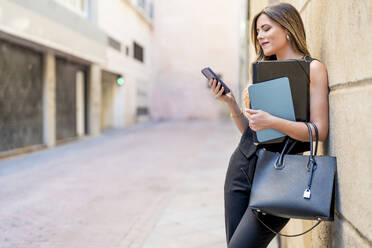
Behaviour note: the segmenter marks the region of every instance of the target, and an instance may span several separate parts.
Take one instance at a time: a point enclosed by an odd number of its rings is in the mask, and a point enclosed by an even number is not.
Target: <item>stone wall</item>
[[[282,243],[284,247],[372,247],[372,227],[370,223],[370,217],[372,213],[372,179],[372,171],[371,167],[372,155],[370,151],[372,144],[371,118],[372,114],[372,101],[370,97],[372,93],[372,50],[369,43],[372,39],[372,1],[346,0],[292,0],[285,1],[294,5],[300,12],[304,22],[307,35],[307,41],[312,56],[320,60],[327,66],[330,90],[329,99],[330,127],[328,140],[323,145],[323,154],[337,156],[338,168],[336,194],[336,210],[335,221],[331,223],[325,223],[318,227],[311,233],[299,238],[283,239]],[[301,232],[313,223],[309,221],[300,221],[296,220],[289,223],[283,232]],[[267,4],[280,1],[258,1],[250,0],[250,14],[251,18]],[[254,49],[250,47],[250,59],[254,58]]]

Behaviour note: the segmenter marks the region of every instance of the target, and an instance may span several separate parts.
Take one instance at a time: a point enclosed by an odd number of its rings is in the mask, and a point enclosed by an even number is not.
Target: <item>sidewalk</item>
[[[225,248],[223,187],[225,175],[230,156],[239,142],[240,134],[231,121],[219,122],[191,121],[189,122],[174,122],[152,123],[128,129],[107,131],[100,136],[13,158],[0,161],[0,242],[0,248],[103,248],[184,248]]]
[[[154,227],[144,243],[143,248],[193,248],[202,247],[225,248],[226,244],[224,224],[224,213],[223,190],[225,175],[229,159],[239,140],[239,134],[236,128],[230,123],[221,122],[217,124],[201,152],[195,159],[193,167],[191,168],[182,184],[176,189],[173,197],[164,211],[158,218]]]
[[[216,126],[202,151],[194,161],[195,165],[190,170],[187,176],[180,186],[174,191],[174,196],[170,201],[168,205],[157,219],[155,225],[146,239],[143,246],[131,246],[129,247],[156,248],[200,248],[204,247],[217,248],[226,248],[225,230],[224,223],[224,212],[223,189],[225,176],[229,159],[233,151],[236,147],[240,138],[240,134],[231,122],[220,122]],[[269,248],[278,248],[276,239],[270,244]]]

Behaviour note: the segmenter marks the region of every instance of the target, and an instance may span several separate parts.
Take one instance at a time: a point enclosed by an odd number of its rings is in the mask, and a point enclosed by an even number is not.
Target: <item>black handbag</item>
[[[314,228],[319,224],[321,220],[333,221],[334,215],[334,183],[337,163],[336,157],[328,156],[316,156],[319,136],[316,124],[305,122],[309,131],[310,141],[310,155],[287,154],[296,142],[288,137],[281,152],[273,152],[263,149],[257,151],[258,157],[250,195],[249,206],[260,222],[273,232],[283,236],[292,237],[298,236],[306,233]],[[312,228],[300,234],[292,235],[287,235],[275,232],[262,221],[259,216],[260,211],[263,214],[269,214],[281,217],[316,220],[319,220]],[[313,150],[313,137],[310,124],[314,127],[316,138],[315,153]]]

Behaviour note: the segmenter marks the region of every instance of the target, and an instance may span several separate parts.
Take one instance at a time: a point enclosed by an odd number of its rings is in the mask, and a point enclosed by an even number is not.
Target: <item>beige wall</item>
[[[105,48],[104,44],[89,38],[84,35],[69,28],[29,9],[8,0],[0,0],[0,31],[28,40],[43,46],[47,47],[93,62],[100,63],[104,61],[105,52]]]
[[[101,76],[102,74],[101,89],[101,117],[100,121],[101,125],[101,130],[108,129],[114,127],[114,111],[115,107],[114,104],[114,100],[116,97],[116,88],[118,87],[116,83],[116,79],[117,75],[103,71],[102,70]]]
[[[372,92],[372,50],[369,43],[372,39],[372,1],[344,0],[293,0],[285,2],[292,3],[300,12],[306,28],[308,46],[313,57],[317,58],[325,64],[328,70],[329,84],[331,91],[329,96],[330,106],[330,129],[328,141],[323,144],[323,153],[337,156],[338,168],[336,199],[336,214],[334,223],[324,223],[313,232],[300,238],[284,239],[282,244],[286,247],[372,247],[372,233],[371,217],[372,213],[372,169],[371,165],[372,157],[370,150],[372,146],[372,132],[371,128],[372,104],[371,96]],[[308,221],[292,221],[287,226],[285,232],[298,232],[303,230],[312,223]],[[269,1],[251,1],[251,16],[261,10]],[[254,52],[251,47],[251,60]]]
[[[156,119],[175,119],[202,118],[213,119],[218,117],[224,106],[215,101],[207,87],[207,82],[200,72],[203,67],[209,66],[219,73],[223,73],[223,79],[233,90],[237,96],[239,65],[239,33],[240,1],[226,1],[222,0],[210,1],[181,1],[155,0],[154,27],[154,48],[153,93],[151,101],[152,109],[152,117]]]
[[[131,1],[115,0],[106,0],[104,1],[98,1],[98,24],[108,35],[121,43],[122,47],[122,51],[120,52],[109,47],[105,48],[106,59],[102,66],[107,71],[123,75],[125,82],[122,87],[116,89],[115,100],[114,119],[115,126],[131,125],[137,122],[136,115],[136,108],[139,106],[148,106],[147,98],[150,96],[150,90],[152,62],[151,58],[153,49],[152,42],[153,24]],[[139,62],[133,58],[133,41],[139,43],[144,49],[144,63]],[[128,46],[130,51],[129,56],[125,55],[126,46]],[[141,96],[137,91],[144,92]]]

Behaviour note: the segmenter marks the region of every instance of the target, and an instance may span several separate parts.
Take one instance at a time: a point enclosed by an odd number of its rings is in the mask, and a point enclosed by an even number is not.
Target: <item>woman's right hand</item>
[[[211,88],[211,92],[212,94],[217,100],[225,102],[229,104],[235,101],[235,98],[231,90],[229,93],[222,95],[222,94],[224,91],[224,87],[221,87],[221,83],[219,81],[218,84],[216,79],[214,79],[209,81],[209,85]]]

